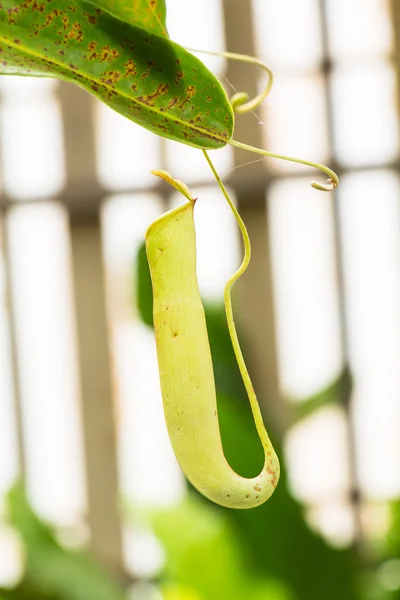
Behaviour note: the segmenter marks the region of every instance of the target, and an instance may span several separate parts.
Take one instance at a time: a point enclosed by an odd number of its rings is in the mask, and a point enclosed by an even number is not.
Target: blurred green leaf
[[[135,262],[135,279],[134,284],[136,289],[135,292],[135,299],[140,318],[145,324],[152,328],[153,328],[153,302],[152,285],[150,271],[147,259],[145,243],[144,242],[140,245]]]
[[[329,405],[346,406],[352,393],[352,381],[351,374],[347,366],[334,381],[330,383],[327,387],[306,399],[300,402],[292,402],[293,410],[292,418],[293,422],[297,422],[309,416],[321,408]]]
[[[176,598],[196,598],[208,600],[240,600],[246,598],[253,600],[292,600],[294,597],[284,585],[267,576],[256,577],[244,569],[242,551],[229,523],[224,514],[201,502],[195,496],[175,507],[153,513],[151,520],[155,532],[164,545],[168,559],[163,576],[163,580],[166,591],[176,584],[191,592],[182,596],[176,595]],[[167,598],[171,597],[169,592]]]
[[[98,565],[85,553],[78,551],[67,550],[61,547],[56,540],[50,527],[41,521],[30,507],[21,484],[17,484],[10,491],[7,498],[7,514],[9,522],[21,535],[25,547],[26,561],[26,571],[22,582],[13,590],[1,590],[0,593],[8,600],[75,600],[126,600],[125,594],[120,586]]]
[[[392,502],[390,507],[391,519],[390,528],[387,540],[387,545],[390,556],[396,557],[400,559],[400,498],[396,501]]]

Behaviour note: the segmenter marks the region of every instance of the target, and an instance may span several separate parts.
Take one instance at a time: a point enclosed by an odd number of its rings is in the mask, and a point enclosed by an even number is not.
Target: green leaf
[[[352,378],[349,369],[345,368],[334,381],[325,388],[300,403],[293,404],[293,422],[297,422],[302,420],[321,408],[328,406],[345,406],[349,400],[352,390]]]
[[[212,505],[201,501],[193,496],[175,507],[157,510],[150,514],[150,521],[155,533],[162,543],[166,552],[167,560],[162,576],[163,589],[167,599],[187,598],[189,600],[241,600],[245,598],[253,600],[294,600],[294,596],[286,585],[267,575],[256,577],[252,570],[246,568],[240,543],[223,511],[216,511]],[[176,593],[182,589],[186,593],[182,596]]]
[[[3,0],[0,4],[0,61],[3,73],[22,73],[39,72],[78,84],[124,116],[157,134],[199,148],[222,148],[231,137],[233,128],[233,114],[231,106],[220,83],[200,61],[181,47],[165,38],[148,32],[141,28],[122,21],[86,0]]]
[[[136,271],[134,284],[136,288],[135,293],[135,297],[140,318],[147,325],[153,329],[153,299],[151,278],[150,271],[147,259],[145,242],[143,242],[139,248],[135,264]]]
[[[10,523],[20,534],[25,547],[26,571],[23,581],[19,584],[14,593],[6,594],[1,590],[2,594],[11,599],[28,600],[103,600],[126,600],[125,594],[119,585],[112,580],[103,567],[98,565],[82,551],[70,551],[61,547],[56,540],[50,528],[37,517],[28,504],[23,487],[18,483],[10,491],[7,498],[7,513]]]
[[[168,37],[166,29],[166,7],[165,0],[91,0],[96,4],[102,8],[110,12],[119,18],[124,21],[141,27],[149,32]]]

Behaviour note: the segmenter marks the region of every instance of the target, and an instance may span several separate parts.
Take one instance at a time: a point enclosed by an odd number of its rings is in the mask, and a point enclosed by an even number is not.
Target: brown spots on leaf
[[[76,70],[79,68],[75,65],[71,64],[69,64],[69,68],[72,70]]]
[[[169,133],[169,128],[167,126],[160,124],[158,124],[156,125],[157,129],[158,129],[166,133]]]
[[[14,39],[13,42],[14,44],[19,45],[21,44],[21,40],[19,39]]]
[[[179,98],[177,97],[172,97],[167,106],[167,110],[169,110],[171,109],[178,104],[179,100]]]
[[[52,14],[50,14],[46,16],[46,20],[42,28],[43,30],[46,27],[51,25],[53,21],[54,17]]]
[[[88,13],[83,13],[84,17],[86,17],[89,24],[95,25],[97,23],[97,19],[96,16],[93,15]]]
[[[71,30],[65,37],[69,39],[73,39],[79,42],[83,40],[83,33],[80,22],[74,22],[72,26]]]
[[[98,56],[100,58],[100,62],[110,62],[119,57],[119,53],[116,49],[112,49],[107,45],[102,47],[101,46],[100,52]]]
[[[175,85],[177,85],[178,86],[180,82],[184,79],[185,75],[184,74],[181,70],[177,72],[175,76],[175,81],[174,79]]]
[[[40,4],[35,0],[35,1],[32,6],[31,10],[33,11],[44,12],[45,8],[45,4],[44,3]]]
[[[196,89],[194,86],[190,85],[186,87],[186,97],[180,102],[179,107],[182,108],[194,97],[196,93]]]
[[[165,83],[160,83],[157,87],[155,92],[152,94],[147,94],[149,95],[139,97],[138,100],[139,101],[148,106],[154,106],[155,101],[160,97],[168,93],[169,85]]]
[[[88,45],[87,47],[89,52],[89,54],[85,56],[85,59],[90,60],[95,60],[98,56],[97,52],[96,51],[97,42],[95,41],[91,41]]]
[[[115,85],[118,81],[119,80],[121,75],[118,71],[111,71],[107,73],[102,77],[101,76],[101,81],[107,85],[111,86],[115,86]]]
[[[110,56],[111,51],[109,46],[107,45],[102,47],[101,47],[100,51],[98,55],[98,58],[100,58],[100,62],[109,62]]]
[[[132,76],[136,76],[137,72],[135,62],[131,59],[130,59],[124,64],[125,70],[125,77]]]
[[[64,30],[68,29],[69,23],[69,19],[66,15],[62,17],[62,21]]]
[[[143,80],[150,76],[150,72],[148,71],[144,71],[146,72],[143,72],[140,79]]]
[[[107,45],[101,47],[99,51],[97,51],[97,41],[91,41],[87,47],[89,53],[85,57],[85,59],[90,60],[100,60],[100,62],[107,62],[109,63],[119,57],[119,53],[116,49],[112,49]]]
[[[260,492],[261,490],[261,488],[257,485],[252,488],[256,491]]]
[[[141,118],[142,108],[142,107],[136,104],[132,103],[130,103],[129,108],[129,114],[133,117],[139,119]]]

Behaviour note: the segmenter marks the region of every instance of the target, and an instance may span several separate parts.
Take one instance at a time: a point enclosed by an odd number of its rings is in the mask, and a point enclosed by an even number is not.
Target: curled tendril
[[[268,81],[266,86],[263,91],[251,100],[246,92],[239,92],[234,94],[230,100],[234,112],[238,114],[243,114],[255,110],[263,101],[268,96],[273,84],[273,74],[269,68],[260,60],[250,56],[227,52],[213,52],[187,48],[188,51],[202,53],[214,56],[218,56],[258,66],[268,74]],[[336,173],[324,165],[305,160],[277,154],[245,144],[232,139],[227,142],[233,146],[269,157],[305,165],[318,169],[327,175],[327,182],[312,181],[311,186],[316,190],[328,192],[335,190],[339,184],[339,179]]]
[[[241,109],[248,103],[249,99],[249,94],[246,92],[237,92],[230,98],[230,102],[232,107],[234,111],[240,113]]]
[[[264,89],[256,96],[253,99],[249,100],[249,95],[245,92],[238,92],[233,95],[230,100],[234,112],[238,114],[243,114],[257,109],[269,94],[271,90],[274,80],[272,71],[261,61],[251,56],[227,52],[214,52],[188,48],[185,48],[191,52],[196,52],[225,58],[258,66],[268,74],[268,82]]]
[[[227,142],[232,146],[268,157],[296,163],[315,168],[326,174],[328,178],[325,183],[318,182],[313,180],[311,183],[312,187],[320,191],[332,191],[338,187],[339,183],[339,178],[335,172],[324,165],[301,159],[277,154],[255,147],[231,139]]]
[[[339,181],[338,177],[336,176],[335,178],[329,177],[325,183],[318,182],[314,180],[311,182],[311,186],[315,189],[322,191],[329,191],[327,192],[333,191],[337,188]]]

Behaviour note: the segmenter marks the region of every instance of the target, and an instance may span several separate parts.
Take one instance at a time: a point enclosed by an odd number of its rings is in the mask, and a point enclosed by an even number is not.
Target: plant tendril
[[[255,147],[254,147],[232,139],[227,141],[232,146],[252,152],[260,154],[264,156],[292,162],[315,168],[326,174],[328,178],[326,182],[324,183],[313,180],[311,184],[312,187],[318,190],[327,192],[335,190],[339,184],[339,179],[336,173],[332,170],[324,165],[310,161],[292,157],[277,154]]]
[[[273,74],[269,68],[260,60],[250,56],[227,52],[215,52],[186,48],[188,51],[202,53],[214,56],[218,56],[251,64],[257,65],[268,73],[268,83],[264,90],[249,102],[249,95],[245,92],[236,92],[230,100],[233,110],[239,114],[244,114],[255,110],[263,101],[268,96],[273,84]],[[315,189],[328,192],[336,189],[339,183],[339,179],[336,173],[324,165],[301,159],[277,154],[242,143],[232,139],[227,142],[233,146],[269,157],[296,163],[315,168],[323,172],[327,175],[327,182],[312,181],[311,186]]]
[[[244,257],[242,263],[237,271],[233,274],[225,285],[224,294],[224,301],[228,327],[232,344],[241,375],[249,400],[257,431],[263,447],[270,445],[270,441],[264,425],[262,416],[255,392],[246,366],[239,342],[234,320],[231,296],[231,290],[233,285],[243,274],[246,270],[250,262],[251,256],[251,245],[249,236],[245,225],[231,199],[208,154],[206,150],[202,150],[205,157],[222,192],[238,224],[242,235],[244,247]]]

